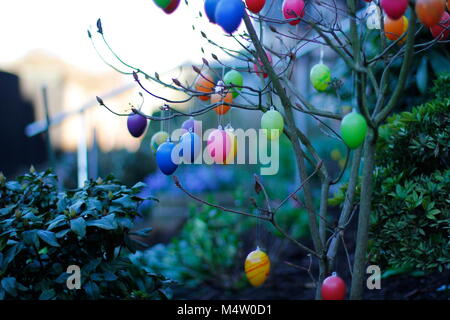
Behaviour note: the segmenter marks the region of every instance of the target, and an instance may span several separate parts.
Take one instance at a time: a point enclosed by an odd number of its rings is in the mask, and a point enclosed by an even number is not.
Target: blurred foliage
[[[49,171],[37,174],[32,167],[29,173],[9,182],[0,173],[0,299],[126,299],[135,299],[166,298],[165,289],[169,283],[167,279],[155,273],[149,273],[132,262],[127,255],[135,250],[140,241],[130,238],[134,234],[141,237],[148,235],[149,229],[133,233],[134,220],[137,214],[137,206],[143,199],[136,195],[144,185],[140,183],[129,189],[110,176],[104,180],[88,181],[83,188],[64,192],[57,192],[57,177]],[[67,278],[71,275],[66,272],[69,265],[78,265],[81,269],[81,290],[69,290],[66,284]]]
[[[189,218],[178,236],[174,237],[168,245],[158,244],[143,252],[138,252],[130,257],[132,261],[151,273],[160,273],[181,283],[186,287],[192,288],[197,286],[201,283],[210,283],[223,288],[241,287],[245,283],[241,272],[236,272],[236,268],[242,272],[242,262],[238,260],[238,253],[241,247],[240,235],[252,227],[254,219],[244,218],[238,215],[221,211],[205,205],[199,207],[191,204]]]
[[[377,146],[376,164],[371,222],[370,260],[382,266],[391,266],[397,268],[408,266],[422,270],[438,269],[440,271],[450,268],[450,255],[448,241],[450,234],[450,152],[450,93],[448,89],[450,84],[450,75],[445,75],[435,82],[434,93],[437,98],[414,109],[410,112],[404,112],[389,118],[387,124],[380,128],[380,136]]]

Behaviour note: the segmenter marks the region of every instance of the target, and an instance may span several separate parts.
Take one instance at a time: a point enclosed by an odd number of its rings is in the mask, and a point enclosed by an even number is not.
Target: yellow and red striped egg
[[[248,280],[252,286],[257,287],[261,286],[265,282],[269,275],[270,271],[270,260],[267,254],[259,249],[257,249],[249,253],[245,261],[245,273]]]

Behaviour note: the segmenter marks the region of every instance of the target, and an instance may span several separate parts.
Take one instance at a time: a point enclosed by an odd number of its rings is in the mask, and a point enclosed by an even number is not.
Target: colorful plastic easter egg
[[[224,129],[219,128],[211,132],[208,137],[207,144],[207,149],[212,159],[218,164],[224,164],[231,149],[231,142],[230,137]]]
[[[169,137],[169,135],[167,132],[163,131],[159,131],[152,136],[150,144],[151,148],[155,154],[158,148],[162,143],[166,142]]]
[[[217,4],[215,12],[215,19],[216,23],[222,27],[224,31],[230,34],[236,31],[239,27],[241,23],[243,16],[245,12],[245,6],[242,0],[228,0],[224,1],[221,1]]]
[[[401,19],[393,20],[388,17],[385,17],[384,22],[384,29],[386,37],[391,40],[394,41],[398,39],[407,31],[409,23],[408,19],[404,16]],[[398,42],[401,44],[405,41],[406,41],[406,36],[402,38],[402,40]]]
[[[261,76],[263,76],[263,78],[267,78],[268,74],[264,72],[263,71],[263,65],[260,59],[258,57],[258,63],[253,65],[254,72],[258,75]],[[270,52],[266,51],[266,55],[268,59],[270,64],[272,64],[272,54],[271,56]]]
[[[415,9],[417,16],[423,25],[429,28],[439,23],[445,11],[445,5],[444,1],[440,0],[416,0]]]
[[[201,142],[200,138],[196,133],[192,132],[187,132],[181,136],[179,144],[180,144],[181,149],[180,156],[184,159],[184,163],[188,163],[192,164],[198,156],[200,154],[201,148]]]
[[[140,137],[145,131],[147,127],[147,123],[148,123],[147,119],[143,116],[142,115],[133,113],[128,116],[127,123],[128,130],[133,137]]]
[[[303,17],[305,13],[304,9],[305,5],[303,0],[284,0],[282,6],[282,11],[285,18],[286,19],[291,19],[298,18],[295,20],[289,21],[289,24],[293,25],[297,25]]]
[[[169,5],[165,8],[163,10],[166,14],[170,14],[174,12],[178,7],[180,2],[180,0],[171,0]]]
[[[156,154],[156,158],[157,164],[162,173],[166,175],[172,175],[176,170],[178,166],[176,163],[177,163],[176,155],[175,154],[173,159],[172,156],[172,152],[175,146],[176,145],[172,142],[163,142],[158,148]]]
[[[434,38],[439,38],[439,40],[445,40],[449,38],[450,34],[450,14],[446,12],[444,12],[440,22],[434,26],[430,28],[430,32],[431,32]]]
[[[224,162],[224,164],[230,164],[236,162],[234,161],[237,155],[238,146],[237,143],[237,137],[234,133],[234,130],[232,129],[225,129],[225,130],[228,135],[230,139],[231,147],[230,146],[230,151],[227,156]]]
[[[367,131],[367,125],[366,121],[362,115],[355,112],[351,112],[344,117],[341,122],[341,129],[340,127],[342,137],[347,146],[351,149],[355,149],[359,147],[363,142],[365,138]]]
[[[171,2],[171,0],[154,0],[154,3],[159,7],[163,9],[167,8]]]
[[[215,17],[215,13],[217,5],[220,1],[221,0],[205,0],[204,5],[204,9],[207,16],[210,22],[215,24],[216,22]]]
[[[184,121],[182,125],[182,129],[186,130],[188,132],[194,132],[198,135],[201,136],[202,134],[202,122],[200,121],[195,120],[193,117],[190,117],[190,118]]]
[[[388,17],[394,20],[398,19],[402,17],[406,11],[408,6],[408,0],[381,0],[380,2],[380,6],[381,6]]]
[[[245,273],[248,280],[252,286],[257,287],[261,286],[267,279],[269,275],[271,266],[269,256],[258,248],[257,249],[249,253],[245,260]]]
[[[211,96],[211,103],[215,104],[218,103],[222,102],[229,103],[231,104],[233,100],[233,97],[231,92],[229,92],[224,96],[221,94],[216,93]],[[232,107],[229,105],[222,104],[217,107],[213,109],[217,114],[222,115],[226,114],[230,109]]]
[[[225,84],[229,86],[232,85],[238,87],[232,88],[231,89],[231,93],[232,91],[233,98],[235,98],[239,95],[243,85],[243,77],[241,73],[235,70],[229,70],[225,75],[223,79]]]
[[[344,281],[340,277],[335,274],[337,273],[333,273],[333,275],[326,278],[323,282],[321,287],[321,291],[322,299],[325,300],[343,300],[345,299],[346,291],[346,285]]]
[[[381,11],[378,6],[377,4],[372,2],[368,7],[366,14],[367,18],[366,25],[368,29],[377,29],[377,30],[381,29]]]
[[[328,88],[329,84],[331,81],[331,73],[329,67],[322,63],[320,63],[313,66],[310,72],[310,80],[314,88],[318,91],[324,91]]]
[[[278,139],[281,134],[282,134],[284,126],[284,121],[282,116],[279,112],[274,109],[270,109],[270,110],[263,114],[262,118],[261,119],[261,128],[266,130],[263,131],[266,136],[271,140]]]
[[[199,75],[196,82],[195,87],[196,91],[203,93],[206,93],[210,94],[214,92],[215,84],[212,77],[209,75]],[[207,101],[211,98],[210,97],[209,95],[206,95],[202,96],[198,96],[199,99],[203,101]]]
[[[245,1],[248,9],[252,12],[256,14],[260,12],[263,8],[266,2],[266,0],[247,0]]]

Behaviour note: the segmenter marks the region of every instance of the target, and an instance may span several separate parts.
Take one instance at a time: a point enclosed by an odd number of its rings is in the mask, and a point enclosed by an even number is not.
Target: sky
[[[203,0],[191,0],[188,7],[182,0],[178,9],[172,15],[167,15],[150,0],[83,0],[73,1],[51,0],[5,0],[0,3],[0,37],[1,41],[0,64],[8,64],[34,50],[39,49],[61,58],[80,68],[94,72],[100,72],[108,69],[99,59],[93,49],[87,35],[87,29],[91,26],[94,34],[96,30],[95,24],[98,18],[102,19],[105,35],[115,51],[128,61],[146,71],[152,72],[157,71],[164,72],[188,61],[200,62],[202,55],[199,47],[205,43],[198,30],[203,30],[210,36],[219,37],[220,41],[226,41],[237,49],[233,39],[225,39],[223,32],[217,25],[210,24],[205,16],[198,18],[198,12],[203,10]],[[197,31],[192,30],[192,23],[196,25]],[[215,53],[222,57],[219,51],[215,49]]]

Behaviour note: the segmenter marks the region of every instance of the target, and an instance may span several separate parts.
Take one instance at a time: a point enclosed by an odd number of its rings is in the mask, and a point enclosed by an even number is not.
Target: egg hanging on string
[[[393,41],[394,41],[400,38],[407,31],[409,23],[409,20],[404,15],[402,18],[395,20],[390,19],[392,18],[386,17],[385,16],[384,22],[384,26],[385,36],[389,39]],[[406,40],[406,36],[404,36],[399,42],[399,44],[403,44]]]
[[[250,11],[256,14],[258,14],[263,8],[266,2],[266,0],[245,0],[247,7]]]
[[[150,144],[151,148],[154,153],[156,153],[157,150],[162,143],[166,142],[169,137],[169,135],[167,132],[163,131],[159,131],[152,136]]]
[[[205,0],[204,4],[204,8],[206,15],[210,22],[215,24],[216,22],[215,17],[215,13],[217,5],[220,1],[221,0]]]
[[[366,25],[368,29],[377,29],[377,30],[381,29],[381,11],[378,6],[377,4],[372,2],[368,7],[366,13],[367,18]]]
[[[233,98],[235,98],[239,95],[243,85],[243,77],[241,73],[235,70],[229,70],[225,75],[223,79],[225,84],[229,86],[237,86],[232,88],[229,90],[232,92]]]
[[[181,127],[183,129],[187,132],[194,132],[200,136],[202,136],[202,122],[200,121],[195,120],[193,117],[190,117],[190,118],[184,121]]]
[[[210,75],[205,75],[201,74],[203,75],[199,75],[196,81],[195,87],[196,91],[207,94],[209,95],[203,95],[197,96],[200,100],[204,101],[208,101],[210,98],[210,94],[214,92],[215,83],[213,79]]]
[[[321,291],[322,299],[325,300],[343,300],[345,299],[346,291],[346,285],[342,278],[341,278],[334,273],[332,275],[326,278],[323,282],[321,287]]]
[[[215,19],[216,23],[222,27],[225,32],[231,34],[235,32],[239,27],[242,21],[243,16],[245,12],[245,6],[242,0],[227,0],[225,1],[221,1],[217,4],[215,12]]]
[[[157,164],[162,173],[166,175],[171,175],[177,170],[178,166],[179,159],[177,159],[177,155],[173,154],[173,150],[175,147],[175,143],[168,141],[160,145],[157,150],[156,154],[156,158]]]
[[[331,81],[331,72],[329,68],[329,67],[322,63],[320,63],[313,66],[310,72],[310,80],[313,86],[316,90],[321,92],[326,91]]]
[[[231,128],[226,128],[225,130],[229,137],[231,146],[230,147],[230,151],[227,156],[224,162],[224,164],[230,164],[235,163],[235,160],[237,156],[238,146],[237,136],[234,133],[234,129],[230,127]]]
[[[156,5],[162,9],[165,9],[166,8],[170,5],[171,1],[172,0],[153,0]]]
[[[146,118],[143,116],[139,114],[135,113],[128,115],[127,123],[127,127],[130,134],[134,137],[140,137],[145,131],[147,127],[148,122]]]
[[[209,135],[207,141],[207,149],[209,154],[216,164],[224,164],[231,149],[231,143],[230,138],[226,131],[219,127],[219,129],[213,130]]]
[[[408,7],[408,0],[381,0],[380,3],[381,8],[382,8],[388,17],[394,20],[396,20],[402,17],[405,13]]]
[[[261,119],[261,128],[266,130],[262,131],[267,137],[267,138],[271,140],[278,139],[283,131],[284,126],[284,122],[283,117],[280,112],[276,111],[273,107],[270,110],[264,113]]]
[[[261,286],[267,279],[269,275],[271,266],[269,256],[258,248],[257,249],[249,253],[245,260],[245,268],[244,266],[246,276],[248,280],[252,286],[257,287]]]
[[[253,65],[253,69],[256,74],[263,77],[263,78],[267,78],[268,76],[268,74],[267,73],[263,71],[263,64],[259,57],[257,63]],[[269,51],[265,51],[267,58],[270,64],[272,64],[273,61],[272,56]]]
[[[445,2],[442,0],[416,0],[415,7],[415,11],[419,19],[422,24],[429,28],[435,26],[440,22],[443,15],[445,11]]]
[[[201,142],[200,138],[196,133],[192,132],[187,132],[181,136],[179,144],[181,149],[180,154],[185,164],[193,164],[200,153],[201,149]]]
[[[180,2],[180,0],[171,0],[168,6],[162,10],[167,14],[170,14],[174,12],[178,7]]]
[[[444,14],[441,19],[440,23],[435,25],[430,28],[430,32],[431,32],[433,37],[435,38],[439,38],[439,40],[445,40],[449,38],[450,34],[450,14],[446,12],[444,12]]]
[[[354,111],[345,116],[342,120],[340,129],[342,138],[346,144],[350,149],[355,149],[359,147],[364,142],[367,131],[367,124],[365,118],[360,114]]]
[[[282,10],[284,18],[290,20],[288,24],[295,25],[299,24],[305,13],[305,8],[304,10],[305,5],[303,0],[284,0],[282,6]],[[292,19],[293,19],[296,18],[295,20],[291,20]]]
[[[229,92],[224,95],[220,94],[221,93],[216,93],[211,96],[211,102],[212,104],[221,103],[227,103],[231,104],[233,101],[232,93],[230,92]],[[214,110],[217,114],[222,115],[226,114],[230,109],[231,107],[230,105],[222,104],[220,104],[220,105],[214,108]]]

